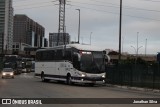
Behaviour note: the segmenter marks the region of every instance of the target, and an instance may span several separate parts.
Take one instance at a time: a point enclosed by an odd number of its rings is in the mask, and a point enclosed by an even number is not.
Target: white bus
[[[71,44],[64,46],[60,46],[52,48],[42,49],[37,50],[36,54],[35,69],[35,76],[41,78],[43,82],[46,82],[52,79],[55,80],[61,81],[65,81],[67,84],[78,83],[89,83],[93,85],[97,83],[105,83],[105,79],[106,75],[105,70],[105,53],[104,51],[97,48],[93,47],[89,45]]]

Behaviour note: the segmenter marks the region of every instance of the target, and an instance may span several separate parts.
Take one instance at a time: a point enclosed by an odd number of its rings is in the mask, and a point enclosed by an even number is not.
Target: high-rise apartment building
[[[49,33],[49,47],[52,47],[57,46],[57,41],[59,45],[64,45],[64,41],[65,39],[65,44],[69,44],[70,42],[70,35],[67,33],[60,33],[59,36],[59,41],[58,38],[58,33]]]
[[[0,54],[4,51],[8,50],[12,50],[13,38],[13,11],[12,4],[12,0],[0,0]]]
[[[44,47],[48,47],[48,39],[46,38],[44,38]]]
[[[33,47],[43,47],[44,43],[44,37],[45,31],[44,27],[37,23],[27,16],[22,14],[20,15],[18,14],[14,16],[14,34],[13,41],[17,43],[21,43],[19,44],[23,43],[27,44]]]

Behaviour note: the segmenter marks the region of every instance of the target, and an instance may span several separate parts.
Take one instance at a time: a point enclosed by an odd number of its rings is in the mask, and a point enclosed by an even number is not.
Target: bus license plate
[[[92,83],[96,83],[96,81],[92,81]]]

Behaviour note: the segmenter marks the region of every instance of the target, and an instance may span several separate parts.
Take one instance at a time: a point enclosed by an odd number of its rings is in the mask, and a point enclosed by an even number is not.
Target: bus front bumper
[[[89,83],[100,84],[104,84],[105,82],[105,78],[95,77],[94,78],[88,77],[72,77],[72,82],[81,83]]]

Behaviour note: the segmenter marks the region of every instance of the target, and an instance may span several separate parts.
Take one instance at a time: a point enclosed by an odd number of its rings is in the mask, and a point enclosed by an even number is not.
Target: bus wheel
[[[92,87],[96,84],[93,83],[88,84]]]
[[[66,81],[67,85],[71,85],[72,84],[71,77],[70,75],[67,75],[67,77]]]

